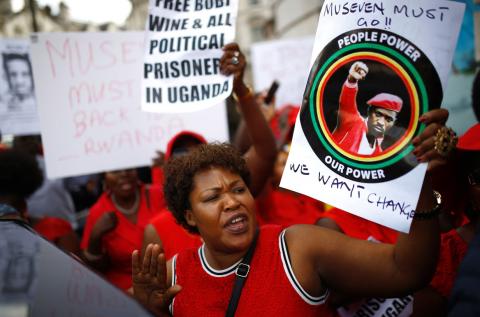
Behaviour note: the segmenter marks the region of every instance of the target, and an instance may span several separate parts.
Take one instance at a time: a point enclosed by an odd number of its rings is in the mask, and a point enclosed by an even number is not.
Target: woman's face
[[[108,172],[105,173],[105,181],[106,189],[111,191],[111,193],[117,197],[122,198],[128,198],[134,196],[138,186],[138,178],[137,173],[135,169],[128,169],[124,170],[120,170]]]
[[[249,190],[241,177],[237,174],[231,172],[223,168],[212,167],[212,168],[197,173],[193,179],[193,188],[189,197],[191,209],[186,211],[186,219],[189,225],[196,226],[207,246],[218,252],[232,253],[247,250],[252,240],[256,226],[255,213],[255,205],[254,200]]]

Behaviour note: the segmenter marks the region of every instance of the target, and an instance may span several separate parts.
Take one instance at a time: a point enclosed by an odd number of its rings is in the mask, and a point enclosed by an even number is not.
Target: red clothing
[[[328,296],[328,292],[318,297],[314,297],[308,294],[299,286],[291,272],[290,262],[281,226],[266,226],[261,228],[254,255],[252,259],[250,271],[243,288],[235,316],[332,316],[332,312],[325,303]],[[173,316],[224,316],[227,309],[234,282],[236,265],[221,271],[211,268],[205,260],[203,246],[197,249],[190,249],[183,252],[174,257],[172,263],[172,282],[182,286],[182,290],[175,298],[173,302]]]
[[[465,255],[468,247],[467,242],[460,236],[456,230],[452,230],[441,235],[441,242],[440,255],[435,274],[430,284],[430,286],[443,296],[449,298],[459,266]]]
[[[329,218],[336,222],[336,223],[347,236],[363,240],[373,239],[379,242],[392,244],[396,242],[398,236],[398,232],[394,230],[375,223],[336,208],[334,208],[323,214],[321,218]]]
[[[87,220],[81,244],[82,250],[87,248],[93,226],[100,217],[105,213],[114,210],[118,220],[117,226],[103,237],[103,248],[110,260],[110,266],[108,270],[104,272],[106,279],[121,289],[127,289],[131,287],[131,255],[134,250],[141,249],[143,237],[143,232],[145,227],[155,215],[165,208],[165,204],[163,198],[163,193],[160,187],[156,186],[149,186],[147,195],[147,187],[142,185],[140,189],[140,202],[137,217],[137,224],[131,222],[120,212],[116,210],[111,198],[107,193],[103,193],[95,204],[90,210]]]
[[[269,224],[276,224],[286,227],[295,224],[314,224],[324,211],[324,204],[310,197],[288,191],[272,189],[271,186],[267,186],[264,192],[256,199],[257,213],[257,218],[260,225]]]
[[[44,217],[33,225],[33,229],[48,240],[54,242],[63,236],[64,236],[74,231],[70,223],[64,219],[52,217]]]
[[[188,232],[187,230],[177,223],[172,213],[166,210],[151,220],[151,223],[154,227],[162,243],[165,254],[167,260],[186,249],[199,247],[202,243],[201,237],[197,235]]]
[[[358,153],[362,139],[366,138],[366,134],[368,129],[364,118],[360,114],[357,107],[356,98],[358,87],[357,85],[353,86],[350,85],[346,82],[343,86],[340,96],[339,105],[337,125],[332,134],[332,139],[343,149],[352,153]],[[375,155],[382,152],[378,139],[375,143],[375,149],[371,155]]]

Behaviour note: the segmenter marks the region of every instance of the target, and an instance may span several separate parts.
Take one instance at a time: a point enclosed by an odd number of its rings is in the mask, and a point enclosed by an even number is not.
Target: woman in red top
[[[137,251],[132,254],[133,272],[133,289],[136,298],[159,316],[168,315],[168,307],[171,303],[174,315],[189,316],[208,312],[208,316],[224,316],[234,281],[232,274],[252,243],[257,227],[255,216],[255,203],[249,189],[249,172],[245,162],[230,146],[222,144],[200,145],[189,154],[168,161],[165,170],[165,196],[170,210],[178,221],[190,231],[199,233],[205,243],[197,250],[186,250],[166,263],[165,256],[158,246],[148,246],[142,264]],[[280,305],[283,312],[295,312],[304,316],[327,316],[331,313],[324,303],[329,292],[347,293],[354,296],[378,296],[391,297],[426,285],[433,270],[438,249],[438,219],[433,217],[423,220],[414,219],[409,236],[401,233],[396,245],[376,244],[350,238],[331,230],[309,225],[298,225],[287,228],[284,232],[280,227],[261,227],[257,246],[260,254],[254,253],[249,277],[242,291],[250,301],[240,299],[237,311],[243,315],[270,316],[271,310]],[[436,210],[434,197],[427,177],[416,210]],[[430,153],[433,134],[439,125],[435,124],[425,129],[416,151],[421,158],[426,152]],[[206,276],[215,278],[215,287],[209,286]],[[436,116],[431,113],[424,116],[430,121]],[[184,281],[184,286],[176,285],[177,281]]]
[[[142,243],[143,231],[148,222],[165,207],[161,188],[157,186],[147,186],[140,184],[135,169],[129,169],[107,172],[105,174],[105,191],[90,210],[87,220],[81,244],[84,258],[89,265],[103,273],[110,282],[120,288],[125,290],[131,287],[131,263],[130,256],[132,251],[141,247]]]

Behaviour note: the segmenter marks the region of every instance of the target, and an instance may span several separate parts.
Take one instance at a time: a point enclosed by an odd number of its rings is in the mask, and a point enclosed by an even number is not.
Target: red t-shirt
[[[190,248],[194,248],[199,247],[202,243],[201,237],[197,235],[188,232],[187,230],[177,223],[172,213],[166,210],[151,220],[151,223],[154,227],[162,243],[166,258],[168,260],[176,254]]]
[[[465,255],[468,248],[468,244],[458,233],[455,229],[441,235],[441,243],[439,259],[435,274],[430,284],[430,286],[443,296],[449,298],[459,266]]]
[[[146,186],[142,185],[140,189],[140,202],[137,217],[137,223],[132,223],[120,212],[116,210],[111,198],[107,193],[103,193],[96,203],[92,207],[88,216],[81,243],[81,248],[86,249],[88,244],[92,228],[98,219],[106,212],[115,211],[118,221],[116,228],[104,235],[102,242],[103,249],[109,257],[110,263],[108,270],[104,272],[105,278],[118,287],[125,290],[131,287],[131,255],[134,250],[140,250],[142,246],[143,232],[145,227],[153,217],[159,214],[165,207],[161,188],[157,186],[149,186],[147,195]]]
[[[310,296],[298,283],[293,273],[283,232],[280,226],[270,225],[261,228],[254,255],[252,259],[249,274],[244,285],[237,307],[236,316],[333,316],[331,309],[325,303],[328,296],[328,292],[318,297]],[[236,265],[220,271],[210,267],[204,256],[203,246],[197,249],[189,249],[175,256],[172,261],[172,282],[182,286],[182,290],[175,298],[171,307],[174,316],[198,316],[215,317],[225,316],[234,283]]]
[[[395,244],[398,236],[398,232],[392,229],[375,223],[357,216],[336,208],[334,208],[325,213],[319,218],[328,218],[333,220],[342,230],[347,236],[363,240],[374,239],[378,242]]]
[[[256,198],[257,218],[260,225],[271,224],[275,224],[287,227],[296,224],[314,224],[324,211],[324,204],[312,198],[286,190],[280,190],[274,189],[269,185],[261,195]]]
[[[54,242],[63,236],[64,236],[74,231],[70,223],[64,219],[52,217],[44,217],[33,225],[33,229],[41,235],[50,241]]]

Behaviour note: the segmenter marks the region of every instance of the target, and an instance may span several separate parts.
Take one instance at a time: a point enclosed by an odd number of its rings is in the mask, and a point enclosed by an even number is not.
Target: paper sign
[[[198,112],[180,115],[164,115],[141,112],[140,107],[141,73],[142,69],[144,32],[122,32],[120,33],[44,33],[33,35],[31,47],[35,81],[48,178],[64,177],[132,167],[150,165],[156,150],[165,150],[167,142],[174,134],[186,129],[202,134],[209,141],[215,140],[222,141],[228,140],[226,110],[223,104]]]
[[[143,71],[142,94],[142,109],[146,111],[175,113],[193,111],[206,108],[221,103],[231,94],[233,79],[220,74],[219,69],[220,58],[223,54],[222,47],[234,40],[238,0],[194,1],[187,0],[181,1],[149,0],[149,12],[146,25],[146,40]]]
[[[32,134],[38,134],[40,130],[35,98],[35,93],[29,49],[30,44],[28,40],[11,39],[1,39],[0,45],[0,133],[5,134],[23,135]]]
[[[281,186],[313,197],[367,219],[404,232],[408,231],[416,207],[427,164],[419,164],[413,154],[412,139],[423,131],[425,126],[417,121],[420,115],[440,105],[450,69],[454,50],[464,9],[464,4],[448,1],[364,1],[356,2],[336,0],[325,2],[322,8],[311,63],[311,68],[301,110],[294,132],[293,142]]]
[[[302,38],[263,42],[253,44],[251,48],[251,57],[255,91],[267,90],[275,79],[280,83],[279,88],[275,96],[276,100],[275,105],[277,109],[287,104],[300,106],[302,102],[302,95],[307,81],[309,70],[309,62],[313,47],[314,41],[314,36]]]

